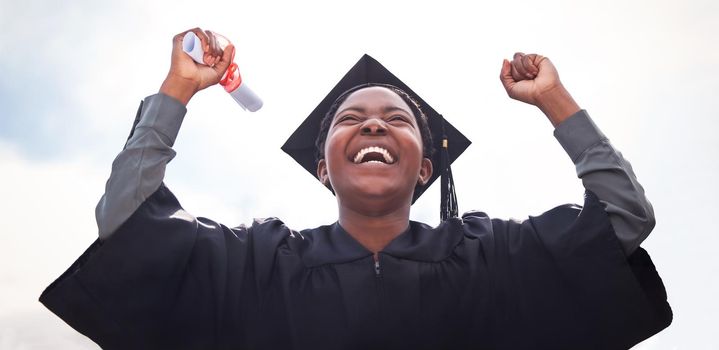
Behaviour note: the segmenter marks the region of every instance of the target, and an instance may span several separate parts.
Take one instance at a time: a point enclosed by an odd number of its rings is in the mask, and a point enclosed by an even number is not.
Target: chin
[[[364,186],[350,189],[346,189],[341,193],[336,191],[338,198],[342,198],[345,203],[355,203],[362,206],[382,207],[394,203],[403,203],[405,196],[409,202],[414,191],[407,192],[396,188],[377,186],[376,183],[369,187]]]

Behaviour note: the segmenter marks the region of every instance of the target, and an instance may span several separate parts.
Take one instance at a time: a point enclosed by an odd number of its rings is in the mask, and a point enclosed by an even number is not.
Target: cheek
[[[417,155],[421,161],[423,157],[423,144],[421,134],[413,130],[406,130],[403,139],[406,140],[405,145],[407,150],[410,151],[413,156]]]
[[[327,162],[328,170],[337,162],[344,158],[344,150],[346,142],[342,141],[344,140],[342,131],[337,132],[333,132],[329,133],[325,142],[325,148],[324,150],[326,162]]]

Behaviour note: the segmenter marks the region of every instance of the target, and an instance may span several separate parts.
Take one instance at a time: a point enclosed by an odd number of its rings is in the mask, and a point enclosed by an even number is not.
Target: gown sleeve
[[[492,234],[483,238],[488,263],[493,274],[491,279],[493,307],[497,348],[527,349],[536,348],[569,349],[626,349],[659,332],[671,323],[672,315],[663,284],[649,256],[644,249],[639,248],[630,256],[626,256],[603,207],[594,193],[586,191],[584,206],[564,205],[522,222],[492,219]],[[470,223],[478,218],[464,217]]]
[[[252,255],[249,251],[252,244],[249,232],[252,228],[239,227],[230,229],[206,219],[193,217],[183,210],[176,197],[162,184],[109,238],[96,240],[74,264],[42,293],[40,301],[68,324],[106,349],[188,349],[217,348],[223,337],[223,327],[232,329],[232,320],[238,315],[230,315],[225,310],[242,310],[238,305],[230,304],[243,298],[246,273],[255,262],[248,263]],[[270,257],[259,257],[271,265]],[[228,301],[227,294],[237,299]]]

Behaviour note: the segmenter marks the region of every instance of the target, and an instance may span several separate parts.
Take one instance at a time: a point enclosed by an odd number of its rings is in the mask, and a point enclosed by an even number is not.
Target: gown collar
[[[443,222],[435,228],[420,222],[410,221],[407,229],[391,241],[379,254],[384,254],[403,259],[416,261],[437,262],[445,259],[450,256],[463,237],[463,227],[461,219],[453,218]],[[302,235],[308,238],[309,245],[305,247],[302,257],[303,262],[310,267],[328,264],[345,263],[373,256],[371,252],[352,237],[339,223],[335,222],[334,224],[303,231]]]

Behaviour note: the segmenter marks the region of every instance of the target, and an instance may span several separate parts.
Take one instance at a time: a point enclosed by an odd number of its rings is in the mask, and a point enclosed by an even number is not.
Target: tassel
[[[451,165],[448,149],[448,139],[445,132],[445,124],[443,116],[441,114],[440,116],[442,123],[442,142],[440,158],[441,158],[440,167],[441,181],[441,205],[440,212],[441,220],[444,221],[450,218],[458,216],[458,209],[457,198],[450,163]]]

